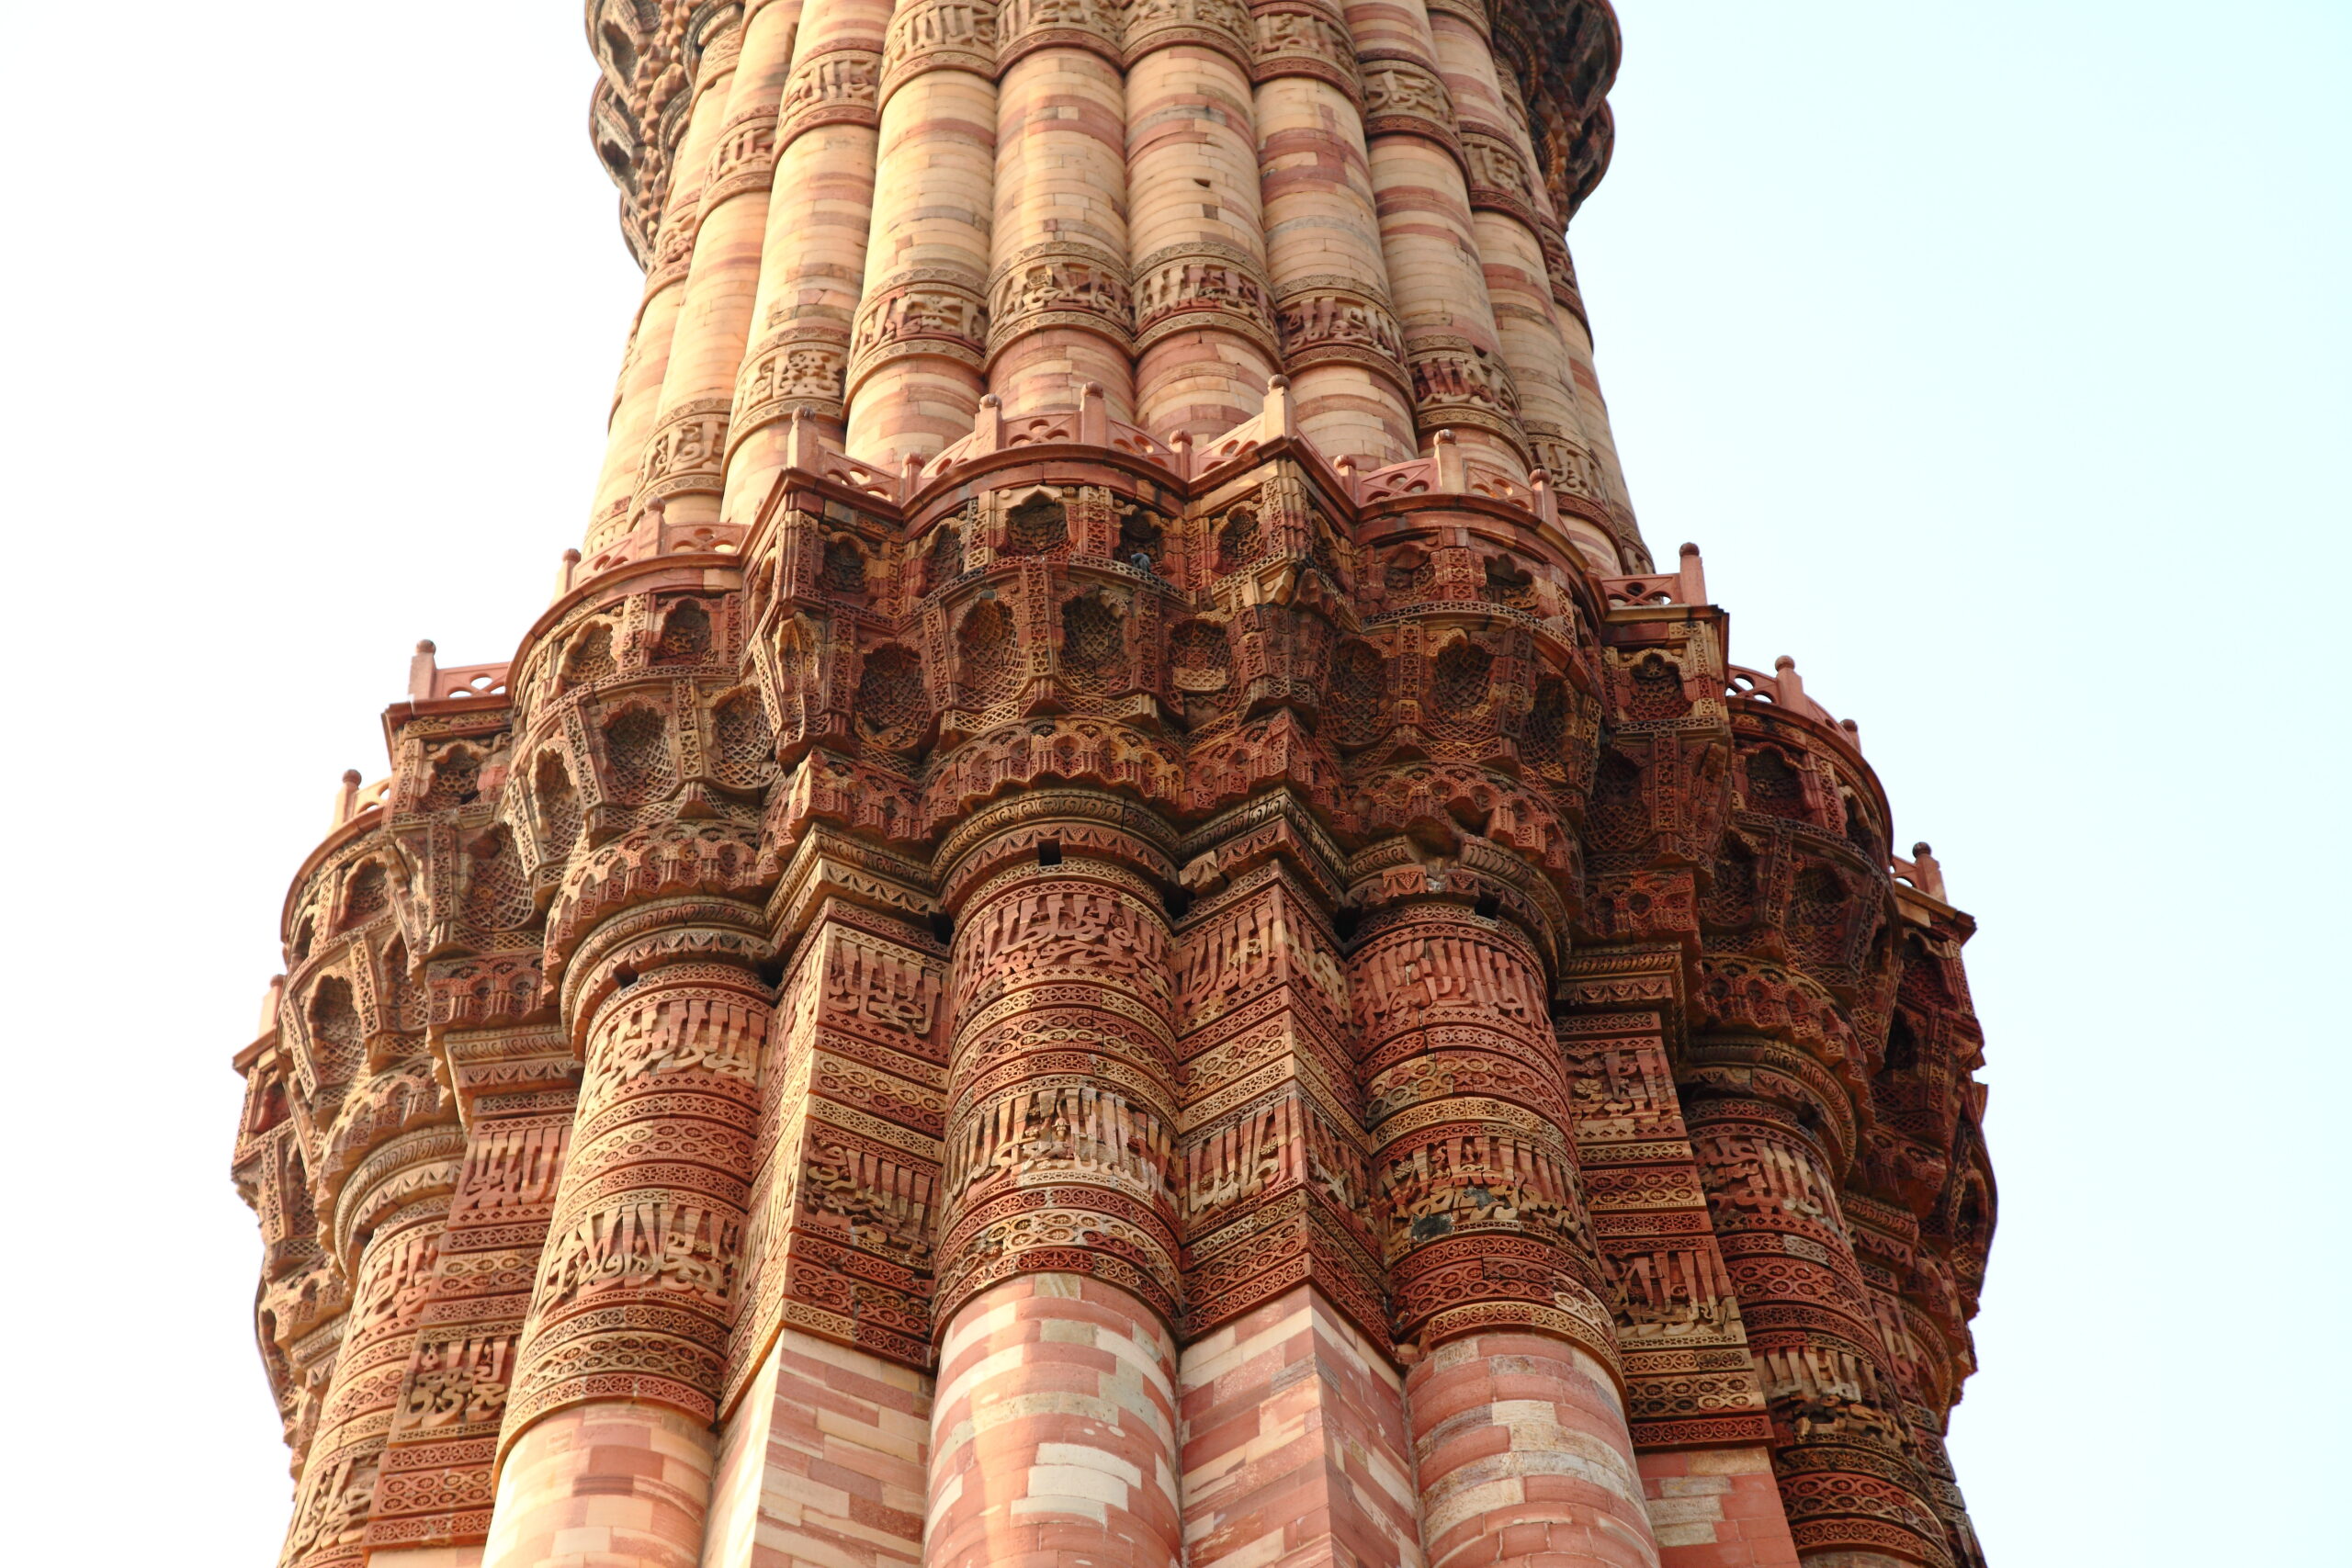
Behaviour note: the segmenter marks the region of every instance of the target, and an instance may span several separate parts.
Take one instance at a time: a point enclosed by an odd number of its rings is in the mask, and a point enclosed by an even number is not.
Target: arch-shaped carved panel
[[[709,612],[697,601],[687,599],[674,604],[663,616],[655,647],[654,660],[660,664],[693,664],[707,661],[714,650],[716,633]]]
[[[1074,691],[1099,694],[1117,688],[1127,670],[1125,633],[1119,609],[1099,592],[1090,592],[1066,601],[1061,608],[1062,645],[1057,671],[1063,684]]]
[[[896,645],[887,645],[868,652],[864,659],[855,705],[855,716],[861,737],[881,750],[897,752],[910,750],[919,742],[930,720],[922,661],[910,649]]]
[[[967,691],[984,705],[1011,696],[1019,686],[1021,670],[1016,634],[1011,613],[1000,601],[983,600],[966,615],[957,631],[958,677]]]
[[[671,754],[667,721],[662,714],[642,703],[632,703],[620,708],[605,721],[603,739],[607,771],[605,794],[620,805],[642,805],[664,797],[676,784],[675,765]]]

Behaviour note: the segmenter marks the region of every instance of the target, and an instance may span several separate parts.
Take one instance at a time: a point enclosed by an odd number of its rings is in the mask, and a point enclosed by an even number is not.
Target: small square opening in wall
[[[1055,840],[1046,840],[1038,846],[1038,863],[1042,866],[1057,866],[1063,863],[1061,844]]]

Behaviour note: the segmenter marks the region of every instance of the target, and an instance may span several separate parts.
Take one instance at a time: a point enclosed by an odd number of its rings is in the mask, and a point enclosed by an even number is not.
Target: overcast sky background
[[[1995,1567],[2344,1563],[2346,1279],[2342,1125],[2324,1110],[2345,1080],[2344,697],[2352,5],[1625,0],[1616,165],[1571,232],[1634,503],[1660,558],[1696,539],[1743,664],[1792,653],[1818,699],[1854,718],[1895,804],[1899,842],[1928,838],[1984,931],[1968,952],[1987,1049],[2001,1213],[1973,1380],[1951,1441]],[[287,879],[319,836],[341,771],[385,772],[379,719],[422,636],[452,665],[508,657],[585,518],[606,401],[639,283],[583,129],[591,68],[573,2],[418,6],[126,3],[17,7],[1,121],[16,152],[5,431],[17,716],[9,727],[10,1190],[17,1193],[10,1555],[23,1562],[254,1568],[276,1556],[289,1491],[249,1325],[258,1243],[225,1173],[239,1092],[228,1058],[251,1037]]]

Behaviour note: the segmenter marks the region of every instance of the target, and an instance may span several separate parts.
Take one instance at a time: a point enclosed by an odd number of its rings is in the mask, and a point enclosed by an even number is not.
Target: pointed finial
[[[1554,493],[1548,470],[1540,466],[1531,470],[1530,479],[1532,508],[1538,518],[1557,527],[1559,520],[1556,498]]]
[[[339,828],[348,822],[356,813],[357,794],[363,779],[357,769],[345,771],[334,798],[331,818],[330,830]]]
[[[1703,604],[1708,603],[1702,556],[1699,547],[1695,543],[1686,542],[1679,547],[1678,598],[1686,604]]]
[[[786,467],[805,473],[817,471],[821,464],[821,455],[815,427],[806,408],[795,407],[790,412],[786,431],[785,456]]]
[[[1913,846],[1914,880],[1920,890],[1941,901],[1949,902],[1940,866],[1927,841],[1917,841]]]
[[[1774,665],[1777,680],[1776,702],[1784,709],[1811,716],[1801,676],[1797,672],[1793,658],[1784,654],[1775,659]]]
[[[1432,450],[1436,471],[1436,490],[1445,493],[1464,493],[1467,490],[1466,458],[1451,428],[1439,430],[1433,438]]]
[[[430,638],[419,640],[411,661],[408,682],[408,694],[411,702],[419,703],[434,700],[438,675],[435,644]]]

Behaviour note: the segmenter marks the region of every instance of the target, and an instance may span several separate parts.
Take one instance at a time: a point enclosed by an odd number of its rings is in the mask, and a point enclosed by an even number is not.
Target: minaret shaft
[[[1888,803],[1859,744],[1795,675],[1735,667],[1695,546],[1657,572],[1628,506],[1564,230],[1607,162],[1616,26],[1602,0],[590,0],[597,136],[646,270],[586,536],[511,661],[445,670],[426,642],[386,724],[393,776],[338,791],[334,829],[297,874],[236,1152],[266,1243],[256,1325],[299,1478],[282,1568],[1982,1568],[1941,1435],[1963,1378],[1995,1207],[1958,912],[1931,854],[1892,855]]]

